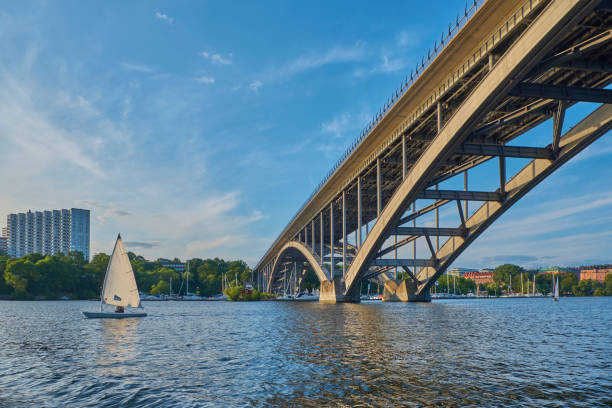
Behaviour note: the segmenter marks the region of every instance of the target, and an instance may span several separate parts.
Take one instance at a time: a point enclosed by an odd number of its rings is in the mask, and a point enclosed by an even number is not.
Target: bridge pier
[[[430,302],[431,300],[428,290],[424,296],[424,294],[416,295],[417,287],[411,280],[387,280],[384,285],[384,289],[382,301],[385,302]]]
[[[359,295],[353,296],[344,296],[345,289],[343,278],[337,277],[332,281],[326,280],[321,283],[320,287],[319,302],[322,303],[357,303],[361,301]]]

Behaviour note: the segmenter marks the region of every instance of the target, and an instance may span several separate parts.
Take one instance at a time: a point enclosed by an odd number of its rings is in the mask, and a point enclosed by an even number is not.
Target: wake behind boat
[[[140,298],[132,267],[126,250],[124,246],[120,235],[118,235],[116,242],[107,267],[101,297],[99,312],[92,312],[84,311],[82,312],[86,318],[110,318],[117,319],[135,317],[144,317],[148,315],[143,312],[124,312],[125,307],[142,308]],[[104,304],[116,306],[115,312],[106,312],[102,309]]]

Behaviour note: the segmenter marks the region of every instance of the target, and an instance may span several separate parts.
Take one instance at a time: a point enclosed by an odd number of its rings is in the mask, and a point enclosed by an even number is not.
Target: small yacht
[[[83,315],[87,318],[112,318],[117,319],[135,317],[144,317],[148,314],[141,312],[126,312],[125,307],[138,308],[142,308],[139,293],[135,279],[134,273],[126,250],[120,235],[118,235],[107,267],[101,296],[99,312],[82,311]],[[116,307],[115,312],[108,312],[103,310],[103,305],[111,305]]]

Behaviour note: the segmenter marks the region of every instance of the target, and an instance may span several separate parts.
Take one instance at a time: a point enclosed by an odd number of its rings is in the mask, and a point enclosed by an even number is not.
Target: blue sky
[[[463,9],[465,1],[389,2],[383,7],[373,2],[304,2],[108,1],[0,2],[0,141],[3,153],[0,162],[0,214],[31,209],[79,207],[92,209],[92,253],[110,251],[116,232],[121,232],[130,249],[149,257],[204,257],[242,258],[253,266],[327,171],[426,51]],[[609,249],[612,221],[611,159],[612,143],[608,135],[525,197],[462,255],[455,265],[482,267],[510,261],[528,266],[612,262]],[[542,145],[550,143],[551,122],[521,138],[521,144]],[[574,125],[591,106],[576,106],[566,116],[567,126]]]

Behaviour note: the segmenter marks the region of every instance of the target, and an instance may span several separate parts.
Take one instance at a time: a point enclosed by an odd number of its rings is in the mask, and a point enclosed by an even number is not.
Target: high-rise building
[[[0,255],[7,255],[8,253],[8,245],[7,228],[3,226],[0,236]]]
[[[0,255],[7,255],[8,253],[8,238],[5,236],[0,236]]]
[[[8,239],[7,250],[9,256],[18,257],[32,253],[39,253],[46,255],[61,253],[67,254],[71,251],[81,251],[84,255],[85,259],[89,259],[90,239],[90,210],[72,208],[59,210],[41,211],[13,214],[7,215],[7,226],[5,232]]]

